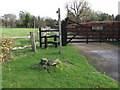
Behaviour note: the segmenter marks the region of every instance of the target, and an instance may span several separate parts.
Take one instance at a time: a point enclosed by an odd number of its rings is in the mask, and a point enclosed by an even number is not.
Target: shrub
[[[0,38],[2,39],[1,42],[1,50],[2,52],[1,53],[2,61],[6,61],[10,60],[12,55],[11,52],[13,45],[13,40],[9,38]]]

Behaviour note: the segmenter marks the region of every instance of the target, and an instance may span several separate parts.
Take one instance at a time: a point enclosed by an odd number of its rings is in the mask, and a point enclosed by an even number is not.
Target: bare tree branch
[[[88,17],[91,13],[90,14],[91,10],[88,4],[88,2],[79,0],[78,1],[74,1],[70,3],[68,3],[66,4],[67,16],[71,19],[75,20],[76,22],[80,22],[81,19],[84,18]]]

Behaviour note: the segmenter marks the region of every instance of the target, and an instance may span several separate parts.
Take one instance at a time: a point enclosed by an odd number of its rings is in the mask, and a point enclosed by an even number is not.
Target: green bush
[[[9,38],[2,38],[1,42],[1,46],[2,54],[1,52],[2,60],[2,61],[6,61],[10,60],[11,56],[12,56],[11,52],[13,45],[13,40]]]

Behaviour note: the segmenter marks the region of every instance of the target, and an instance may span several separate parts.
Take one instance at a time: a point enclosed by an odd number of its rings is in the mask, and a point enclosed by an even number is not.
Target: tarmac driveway
[[[120,62],[118,62],[118,57],[119,55],[120,49],[117,48],[119,47],[110,44],[104,43],[87,43],[89,44],[83,43],[74,43],[73,46],[75,46],[79,52],[85,56],[90,64],[94,67],[96,68],[96,70],[114,79],[118,81],[118,63],[120,64]]]

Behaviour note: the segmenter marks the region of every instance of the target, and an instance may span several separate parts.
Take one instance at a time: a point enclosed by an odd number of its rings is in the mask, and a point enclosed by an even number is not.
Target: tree
[[[4,16],[2,16],[2,22],[3,24],[2,25],[6,27],[9,26],[8,18],[7,14],[4,14]]]
[[[114,21],[114,15],[112,15],[114,14],[110,15],[106,13],[100,12],[102,11],[99,11],[95,12],[95,14],[94,18],[96,18],[96,21]]]
[[[22,28],[24,27],[23,22],[20,18],[18,21],[17,19],[17,27],[19,28],[23,27]]]
[[[32,16],[29,12],[24,11],[20,11],[19,15],[20,21],[19,19],[19,23],[17,23],[17,27],[18,26],[26,27],[27,28],[31,26],[31,22]]]
[[[25,14],[25,19],[23,20],[24,24],[26,27],[26,28],[30,27],[31,19],[31,15],[28,13]]]
[[[45,20],[46,26],[50,26],[51,27],[55,25],[57,21],[57,20],[54,19],[54,20],[51,18],[46,18]]]
[[[19,14],[19,18],[22,19],[23,19],[26,12],[22,11],[20,11]]]
[[[113,15],[109,15],[109,19],[110,21],[114,21],[115,19],[114,15],[112,14]]]
[[[37,23],[36,25],[37,21],[37,19],[33,14],[31,18],[31,23],[30,24],[32,28],[33,28],[37,27]]]
[[[102,13],[101,16],[101,21],[109,21],[109,15],[105,13]]]
[[[46,26],[45,19],[44,17],[40,18],[42,17],[38,16],[36,18],[35,24],[37,28],[44,27]]]
[[[36,19],[37,19],[36,22],[36,27],[39,27],[37,28],[41,27],[40,22],[41,20],[40,16],[37,16]]]
[[[116,21],[120,21],[120,14],[118,14],[115,18]]]
[[[12,27],[16,27],[16,16],[17,15],[9,14],[9,18],[10,26]]]
[[[91,7],[89,6],[87,1],[82,1],[80,0],[76,1],[78,0],[71,2],[72,3],[67,3],[66,6],[67,13],[67,17],[72,20],[77,22],[81,22],[79,21],[87,18],[90,17],[90,16],[92,12],[93,11],[89,8]]]
[[[2,17],[2,22],[4,23],[3,26],[4,24],[7,28],[7,26],[14,27],[16,26],[16,15],[10,14],[4,14]]]

